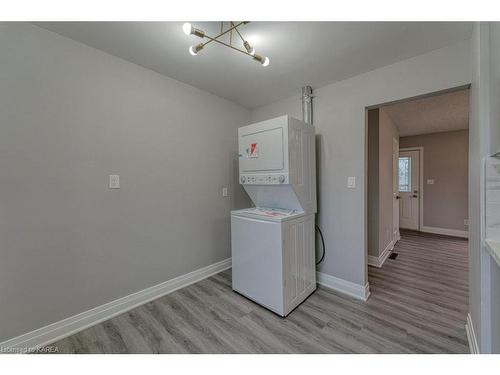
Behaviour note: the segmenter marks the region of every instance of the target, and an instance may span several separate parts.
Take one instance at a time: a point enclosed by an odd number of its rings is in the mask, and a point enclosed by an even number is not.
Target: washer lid
[[[264,207],[253,207],[250,208],[233,211],[231,213],[238,216],[243,216],[262,219],[267,220],[278,221],[282,221],[304,215],[304,211],[299,211],[292,209],[266,208]]]

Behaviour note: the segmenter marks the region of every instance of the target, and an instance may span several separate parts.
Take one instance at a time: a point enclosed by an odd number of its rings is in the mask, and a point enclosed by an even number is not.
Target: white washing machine
[[[234,290],[281,316],[287,315],[316,289],[314,235],[314,214],[282,210],[253,208],[237,211],[233,211],[231,216],[232,246],[232,286]]]
[[[315,135],[313,126],[288,116],[282,116],[277,118],[238,128],[239,148],[239,180],[256,207],[231,212],[232,280],[232,289],[282,316],[286,316],[316,289],[315,256],[315,228],[314,217],[316,209]]]

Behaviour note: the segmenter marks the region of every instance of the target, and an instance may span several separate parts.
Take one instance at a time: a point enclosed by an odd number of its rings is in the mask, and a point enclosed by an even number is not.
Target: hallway
[[[392,306],[391,312],[395,326],[409,317],[413,317],[412,325],[407,328],[407,337],[428,342],[430,352],[469,353],[466,332],[464,326],[467,318],[468,304],[468,244],[467,239],[405,230],[401,230],[401,240],[397,243],[393,252],[398,254],[396,260],[387,259],[382,268],[369,267],[369,282],[372,295],[367,304],[387,303],[387,307]],[[449,350],[443,350],[444,345]]]
[[[55,343],[60,353],[469,353],[465,325],[467,310],[467,241],[463,239],[408,231],[404,233],[393,251],[399,254],[396,260],[388,259],[380,270],[369,266],[369,280],[372,293],[367,302],[356,300],[321,287],[285,319],[279,317],[231,291],[231,272],[226,271],[142,306]]]

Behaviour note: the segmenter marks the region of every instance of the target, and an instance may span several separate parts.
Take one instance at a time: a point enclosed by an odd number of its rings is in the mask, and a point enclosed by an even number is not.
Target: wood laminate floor
[[[405,231],[393,251],[398,253],[397,260],[388,259],[382,268],[369,267],[370,297],[367,302],[359,301],[325,288],[321,287],[285,319],[279,317],[239,295],[231,291],[231,271],[226,271],[151,302],[52,344],[57,346],[60,353],[469,353],[464,324],[468,309],[468,268],[467,241],[459,238]]]

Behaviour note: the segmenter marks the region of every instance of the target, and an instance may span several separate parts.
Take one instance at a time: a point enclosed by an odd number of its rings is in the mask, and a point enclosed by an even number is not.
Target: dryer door
[[[267,172],[284,170],[284,143],[283,126],[279,127],[257,131],[256,132],[242,135],[239,140],[240,168],[240,173],[253,172]]]

